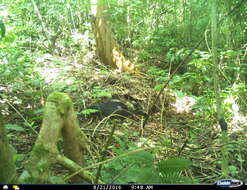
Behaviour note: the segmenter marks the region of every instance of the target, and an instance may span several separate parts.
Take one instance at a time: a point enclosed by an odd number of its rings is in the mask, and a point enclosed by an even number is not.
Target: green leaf
[[[120,159],[113,160],[113,161],[109,163],[109,168],[112,168],[116,170],[120,170],[124,167],[123,166],[121,162],[121,159],[119,158]]]
[[[141,169],[136,165],[130,165],[130,164],[126,166],[127,168],[127,169],[120,178],[122,183],[137,182],[138,182],[138,175],[136,174],[141,173],[139,172],[143,169]]]
[[[236,166],[230,165],[229,168],[231,174],[237,174],[238,172],[238,168]]]
[[[81,111],[79,114],[89,115],[93,113],[99,112],[99,110],[95,109],[88,109]]]
[[[99,86],[95,86],[93,90],[93,97],[96,98],[106,97],[111,98],[112,96],[110,91],[109,90],[105,90],[101,89],[103,87]]]
[[[148,168],[143,168],[138,172],[139,174],[137,179],[137,183],[153,184],[162,183],[162,179],[159,175],[159,174],[155,168],[151,167],[146,167]]]
[[[32,113],[37,114],[43,114],[45,109],[46,108],[39,108],[41,109],[37,109]]]
[[[160,141],[161,145],[165,147],[170,147],[174,144],[173,143],[170,139],[162,139],[164,140]]]
[[[93,95],[93,97],[98,98],[103,97],[107,97],[111,98],[111,93],[106,91],[100,91],[102,92],[98,92]]]
[[[160,161],[157,166],[159,171],[164,174],[167,175],[167,174],[171,174],[177,172],[179,172],[185,169],[190,168],[188,167],[192,164],[190,160],[182,158],[170,158],[172,159],[164,160]]]
[[[5,127],[7,130],[10,130],[22,132],[25,131],[25,127],[24,129],[23,127],[16,124],[6,124]]]
[[[153,155],[150,153],[146,151],[139,151],[141,152],[137,152],[133,154],[131,154],[128,156],[128,160],[131,162],[133,162],[141,164],[145,164],[147,166],[152,166],[153,164]]]
[[[159,84],[155,86],[154,89],[156,91],[160,91],[163,87],[165,85],[161,84]]]

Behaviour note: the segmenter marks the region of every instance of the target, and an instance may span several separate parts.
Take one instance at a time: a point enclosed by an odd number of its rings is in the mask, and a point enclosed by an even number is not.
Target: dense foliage
[[[221,135],[217,126],[215,92],[213,81],[212,47],[210,21],[210,1],[197,0],[107,0],[107,19],[123,52],[147,78],[144,84],[131,89],[148,86],[154,94],[158,92],[174,71],[177,71],[168,86],[169,91],[176,99],[189,103],[196,101],[187,114],[174,116],[178,118],[174,123],[173,117],[169,118],[169,110],[161,109],[166,99],[161,99],[158,106],[168,119],[164,119],[161,113],[154,121],[159,126],[167,126],[174,129],[177,123],[184,130],[184,136],[189,142],[185,141],[183,146],[178,132],[180,128],[169,134],[153,140],[160,146],[167,148],[164,152],[160,150],[141,151],[132,157],[128,155],[122,159],[121,155],[138,148],[134,143],[128,143],[129,139],[138,137],[135,132],[126,130],[124,139],[116,137],[114,141],[120,148],[113,147],[109,154],[120,157],[113,161],[106,164],[102,173],[102,178],[107,182],[129,183],[132,179],[144,184],[147,179],[146,171],[153,170],[153,175],[148,182],[153,183],[188,183],[211,182],[218,180],[221,176],[219,169],[221,158],[217,151],[222,145],[217,138]],[[81,1],[77,0],[52,0],[48,1],[4,0],[0,2],[0,33],[2,37],[0,43],[0,103],[4,105],[3,113],[9,136],[14,138],[13,143],[17,142],[15,157],[18,169],[22,170],[22,163],[25,155],[31,148],[23,149],[22,145],[18,145],[22,137],[29,133],[32,142],[33,131],[37,131],[41,125],[44,101],[50,93],[56,90],[69,93],[74,99],[75,108],[85,108],[85,102],[99,100],[103,97],[112,98],[113,90],[103,83],[117,83],[118,79],[110,80],[111,73],[108,69],[98,64],[97,57],[94,52],[95,44],[91,26],[93,19],[91,15],[91,5],[90,0]],[[246,152],[247,102],[247,4],[240,0],[217,0],[218,5],[218,28],[219,36],[217,41],[220,96],[222,100],[222,108],[229,127],[229,161],[230,177],[245,180],[247,167]],[[192,50],[192,54],[186,62],[181,65],[182,61]],[[186,148],[190,149],[181,156],[177,152]],[[125,74],[122,79],[132,81],[131,76]],[[200,40],[204,40],[200,45],[193,49]],[[147,108],[147,102],[143,101],[143,107]],[[101,73],[110,77],[101,78]],[[183,172],[190,167],[191,172]],[[141,170],[143,175],[135,175]],[[146,93],[140,88],[140,94]],[[163,124],[170,121],[170,125]]]

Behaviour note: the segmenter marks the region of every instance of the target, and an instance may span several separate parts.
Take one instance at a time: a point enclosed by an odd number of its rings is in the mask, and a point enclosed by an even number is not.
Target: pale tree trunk
[[[25,163],[25,168],[19,178],[16,175],[16,170],[13,158],[13,152],[7,138],[0,112],[0,183],[5,184],[16,183],[27,184],[52,183],[51,176],[52,168],[55,164],[59,164],[70,170],[72,174],[67,179],[69,179],[74,183],[82,182],[95,183],[96,179],[93,175],[85,169],[85,153],[88,152],[93,159],[93,156],[89,147],[90,143],[85,134],[81,131],[76,114],[74,110],[72,101],[68,95],[63,93],[55,92],[48,96],[48,98],[46,103],[44,116],[41,128],[38,137],[32,150],[29,154],[29,158]],[[58,150],[58,146],[60,139],[63,139],[63,152]],[[100,184],[105,182],[98,180]]]
[[[233,24],[231,16],[227,16],[229,17],[226,17],[226,39],[228,48],[231,49],[233,48],[232,34],[232,30]],[[232,1],[228,0],[226,3],[226,12],[230,12],[232,5]]]
[[[19,183],[51,183],[50,179],[52,166],[57,163],[70,170],[73,174],[70,179],[72,183],[76,183],[84,181],[91,183],[95,183],[95,177],[90,173],[81,167],[85,167],[85,152],[91,152],[89,148],[89,142],[85,134],[81,130],[74,110],[72,101],[68,95],[63,93],[55,92],[48,96],[48,98],[46,103],[44,116],[39,135],[31,152],[30,156],[25,165],[25,169],[18,179]],[[63,142],[63,154],[58,149],[58,143],[62,136]],[[102,184],[102,181],[98,182]]]
[[[130,61],[125,58],[119,47],[118,43],[117,43],[111,30],[110,24],[107,20],[107,5],[105,0],[91,0],[92,12],[93,15],[95,19],[94,20],[92,24],[92,26],[96,41],[96,52],[99,57],[104,64],[106,65],[110,65],[116,68],[120,71],[124,71],[133,72],[134,70],[134,64],[130,63]]]
[[[225,123],[224,116],[222,108],[222,99],[220,96],[219,79],[218,72],[219,74],[218,54],[217,50],[218,46],[217,47],[218,41],[218,25],[217,27],[218,19],[218,12],[217,8],[218,0],[212,0],[210,1],[211,5],[211,26],[212,46],[212,59],[214,66],[213,79],[214,77],[214,87],[216,99],[216,104],[217,120],[218,120],[221,127],[222,132],[221,139],[222,146],[221,150],[222,154],[221,162],[222,178],[229,178],[229,169],[228,162],[229,158],[228,156],[229,154],[227,146],[228,144],[227,128],[227,124]]]

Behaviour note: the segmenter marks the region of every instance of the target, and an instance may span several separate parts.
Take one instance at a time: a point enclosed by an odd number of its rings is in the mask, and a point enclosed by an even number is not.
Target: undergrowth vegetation
[[[107,158],[102,170],[101,177],[105,183],[176,183],[180,184],[197,183],[211,183],[221,178],[221,152],[220,130],[216,118],[216,104],[214,86],[212,74],[213,70],[212,56],[207,37],[199,47],[195,50],[186,63],[180,65],[181,61],[187,56],[203,35],[208,35],[204,31],[208,24],[209,13],[205,11],[206,1],[175,1],[123,1],[119,2],[114,0],[108,1],[109,11],[109,21],[125,55],[141,70],[141,77],[124,73],[118,73],[101,64],[95,53],[95,43],[91,27],[90,1],[43,1],[3,0],[0,4],[0,17],[6,28],[6,35],[0,42],[0,102],[8,135],[13,146],[13,153],[18,172],[23,171],[23,164],[34,143],[42,122],[45,101],[49,94],[54,91],[66,92],[72,97],[74,105],[77,111],[81,126],[90,139],[96,162],[102,153],[102,145],[106,142],[110,129],[113,125],[117,126],[113,142],[107,153]],[[220,96],[223,101],[222,105],[228,127],[229,177],[245,180],[247,165],[246,155],[247,113],[247,91],[246,87],[247,79],[247,63],[246,40],[247,24],[246,20],[247,5],[242,5],[234,15],[227,20],[223,22],[219,42],[219,60]],[[102,100],[116,98],[128,104],[135,111],[150,112],[151,116],[145,129],[141,128],[144,116],[139,116],[137,121],[129,119],[122,121],[88,121],[88,115],[95,110],[85,110],[88,105]],[[149,110],[162,87],[169,80],[169,84],[158,100],[153,110]],[[59,176],[58,183],[65,182],[63,172],[57,171],[53,177]],[[222,14],[229,10],[222,3],[219,8]],[[171,74],[179,67],[178,72],[170,79]],[[230,8],[238,1],[230,1]],[[96,168],[92,167],[92,170],[96,176]],[[94,164],[93,160],[89,160],[89,164]],[[229,26],[234,26],[230,32]]]

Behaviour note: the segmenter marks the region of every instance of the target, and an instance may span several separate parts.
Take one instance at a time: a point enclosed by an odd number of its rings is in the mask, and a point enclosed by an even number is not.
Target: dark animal
[[[102,118],[109,116],[112,114],[114,114],[114,117],[117,117],[118,114],[118,117],[123,118],[130,116],[132,114],[128,111],[128,107],[123,103],[122,102],[109,100],[110,101],[106,101],[93,104],[86,109],[94,109],[99,111],[91,114],[89,115],[94,116],[98,116]]]
[[[224,118],[220,118],[219,121],[218,121],[222,131],[227,131],[227,126],[228,126]]]

